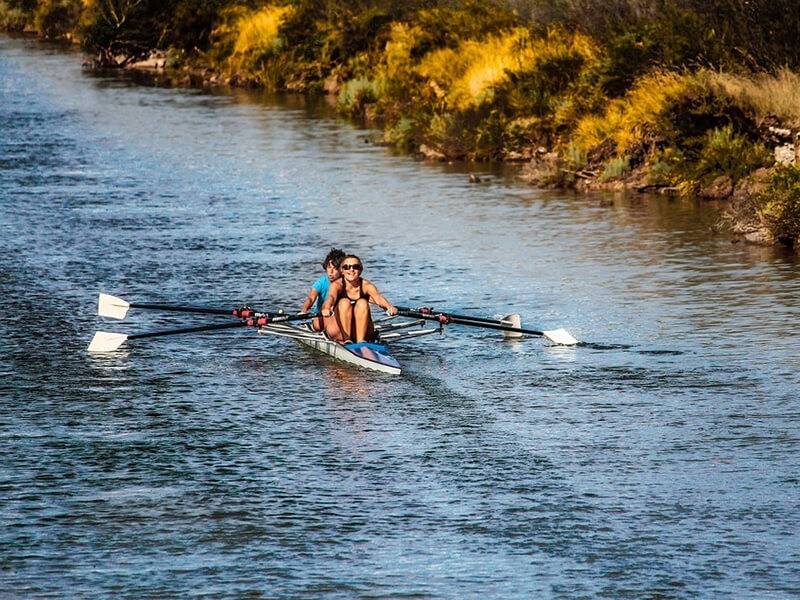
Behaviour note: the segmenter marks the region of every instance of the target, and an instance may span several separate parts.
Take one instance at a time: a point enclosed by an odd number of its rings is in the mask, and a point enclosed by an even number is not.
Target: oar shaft
[[[130,303],[130,308],[135,308],[153,310],[159,310],[167,312],[177,312],[199,314],[207,314],[233,316],[233,310],[190,306],[174,305],[155,303]]]
[[[206,331],[211,331],[235,328],[248,326],[249,322],[244,320],[233,322],[183,328],[170,330],[135,334],[128,336],[129,340],[163,336],[183,334],[194,333]]]
[[[291,321],[307,319],[308,314],[280,315],[274,315],[262,314],[261,316],[239,321],[199,326],[162,331],[135,334],[128,336],[128,339],[136,339],[202,332],[228,329],[248,326],[252,326],[256,327],[266,325],[270,323]]]
[[[451,318],[451,322],[459,324],[468,325],[485,328],[511,332],[515,332],[532,335],[543,336],[545,332],[530,329],[520,328],[488,322],[482,322],[478,323],[473,320],[454,317],[453,315],[449,315]]]
[[[481,323],[487,323],[503,325],[503,321],[496,319],[492,319],[486,318],[476,317],[465,315],[461,315],[450,313],[446,313],[452,318],[456,318]]]
[[[498,322],[487,319],[480,319],[462,316],[457,316],[449,313],[439,312],[423,312],[402,307],[398,307],[398,315],[416,318],[421,318],[438,322],[443,324],[452,323],[497,330],[541,336],[545,335],[544,332],[535,330],[519,328],[507,325],[503,325]]]

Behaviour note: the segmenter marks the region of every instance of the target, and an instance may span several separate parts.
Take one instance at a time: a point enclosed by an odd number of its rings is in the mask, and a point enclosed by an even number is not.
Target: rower
[[[311,314],[315,316],[311,321],[311,327],[317,331],[323,331],[325,327],[322,316],[320,316],[320,310],[328,294],[329,288],[331,283],[341,278],[341,273],[339,269],[339,265],[346,255],[343,250],[332,248],[323,261],[322,265],[326,273],[318,278],[314,283],[302,305],[300,313],[305,313],[314,307]]]
[[[375,304],[387,311],[389,315],[397,315],[397,310],[389,300],[383,296],[372,282],[361,277],[363,263],[356,255],[347,255],[342,261],[340,266],[342,277],[331,284],[325,301],[320,312],[325,319],[326,332],[331,339],[341,342],[353,341],[357,342],[372,341],[376,335],[370,312],[370,303]]]

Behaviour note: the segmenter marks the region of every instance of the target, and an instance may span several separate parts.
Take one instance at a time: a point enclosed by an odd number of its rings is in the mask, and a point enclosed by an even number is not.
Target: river
[[[25,39],[0,36],[0,440],[0,598],[184,597],[329,598],[786,598],[800,595],[800,352],[800,265],[782,250],[737,244],[715,230],[717,213],[709,205],[663,197],[588,195],[533,190],[505,171],[474,165],[483,182],[470,184],[466,167],[423,163],[368,142],[373,133],[337,118],[323,102],[245,92],[172,89],[135,83],[129,76],[85,73],[79,53]],[[512,342],[486,331],[449,326],[443,336],[430,336],[394,347],[405,373],[396,377],[348,369],[286,341],[239,330],[143,340],[109,356],[90,355],[85,348],[96,329],[130,333],[215,320],[132,311],[123,323],[95,316],[98,291],[141,301],[296,309],[321,269],[318,264],[332,244],[361,255],[370,278],[398,305],[427,306],[485,316],[518,311],[526,327],[565,328],[587,344],[574,348],[552,347],[535,338]]]

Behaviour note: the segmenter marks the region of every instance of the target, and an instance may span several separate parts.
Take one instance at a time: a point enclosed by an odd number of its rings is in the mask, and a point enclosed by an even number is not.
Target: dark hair
[[[327,268],[328,263],[332,262],[334,266],[338,268],[341,262],[346,256],[345,252],[342,249],[332,248],[326,256],[322,264],[323,268]]]

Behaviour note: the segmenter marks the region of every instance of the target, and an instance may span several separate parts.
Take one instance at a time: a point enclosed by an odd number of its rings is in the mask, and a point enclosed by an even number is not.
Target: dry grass
[[[782,69],[774,75],[765,73],[749,76],[739,76],[728,73],[707,72],[711,82],[720,87],[723,92],[736,100],[737,104],[749,108],[759,119],[774,114],[788,127],[800,127],[800,74],[794,72],[787,69]]]
[[[225,65],[232,72],[249,71],[258,70],[259,60],[279,50],[281,46],[280,27],[291,15],[293,10],[291,6],[268,6],[252,11],[238,7],[225,12],[223,22],[214,32],[215,37],[230,49],[230,53],[225,60]]]
[[[271,52],[277,48],[279,41],[278,31],[281,24],[292,11],[291,7],[275,7],[269,6],[257,11],[243,16],[236,22],[239,33],[234,46],[234,55],[261,54]]]
[[[639,79],[629,93],[624,97],[611,102],[603,115],[591,115],[583,117],[579,122],[572,140],[574,144],[585,151],[610,140],[614,142],[618,153],[622,153],[643,137],[646,131],[658,131],[670,125],[662,120],[667,108],[686,95],[697,93],[708,85],[706,76],[694,74],[685,74],[663,71],[656,71]]]
[[[509,79],[511,75],[535,71],[539,65],[565,55],[577,55],[587,61],[596,58],[596,49],[589,39],[579,34],[570,34],[553,32],[545,38],[534,38],[527,29],[517,28],[503,35],[491,36],[482,40],[468,40],[461,43],[457,49],[447,48],[436,50],[427,54],[416,68],[417,73],[428,80],[430,86],[449,108],[464,110],[492,101],[494,90]]]

